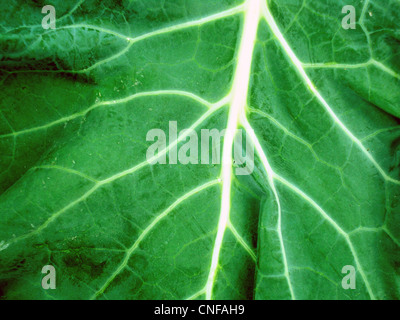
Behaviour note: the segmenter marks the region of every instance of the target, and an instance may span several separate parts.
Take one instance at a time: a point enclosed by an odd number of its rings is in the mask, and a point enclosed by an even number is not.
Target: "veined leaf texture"
[[[400,299],[400,122],[400,0],[339,1],[335,0],[200,0],[51,1],[56,11],[56,29],[44,29],[42,25],[44,1],[2,1],[0,15],[0,295],[2,299]],[[191,139],[200,139],[205,129],[224,131],[218,163],[193,160],[186,163],[174,161]],[[247,175],[237,175],[234,149],[238,129],[254,148],[254,166]],[[149,132],[155,128],[165,132],[165,146],[148,162]],[[57,289],[43,290],[41,269],[50,264],[57,272]],[[355,29],[343,29],[343,6],[353,5],[356,13]],[[351,266],[355,269],[354,289],[343,288],[344,266]],[[171,133],[171,123],[176,124],[176,138]],[[165,164],[156,162],[164,156]]]

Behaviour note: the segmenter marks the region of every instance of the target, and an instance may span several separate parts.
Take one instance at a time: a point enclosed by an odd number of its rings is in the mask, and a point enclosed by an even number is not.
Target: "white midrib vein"
[[[183,24],[178,27],[172,27],[137,38],[126,38],[132,43],[143,39],[184,28],[198,25],[242,12],[244,13],[244,23],[239,50],[236,69],[231,93],[225,98],[215,104],[209,103],[190,93],[179,91],[163,91],[138,94],[120,100],[100,103],[92,106],[90,110],[100,106],[125,102],[141,96],[171,94],[185,96],[207,106],[210,110],[191,127],[194,128],[226,103],[230,105],[228,122],[223,149],[223,156],[221,177],[222,183],[221,209],[219,219],[217,233],[214,244],[208,278],[204,289],[195,294],[196,298],[200,293],[205,293],[207,299],[212,299],[213,293],[213,288],[218,270],[218,266],[222,244],[225,232],[231,227],[230,218],[230,197],[232,181],[232,151],[235,132],[239,125],[243,125],[254,143],[268,176],[268,182],[274,194],[278,208],[278,218],[277,229],[281,245],[285,275],[288,281],[290,292],[294,300],[294,296],[289,276],[286,256],[281,229],[281,210],[279,197],[274,183],[274,179],[285,185],[303,198],[319,211],[322,215],[346,240],[352,252],[371,297],[375,298],[360,264],[349,236],[316,202],[297,187],[275,173],[269,164],[266,156],[252,128],[246,118],[244,112],[247,106],[247,102],[253,53],[260,19],[264,17],[276,38],[308,87],[317,98],[335,122],[366,155],[386,180],[399,183],[387,175],[372,156],[361,143],[339,119],[318,91],[304,70],[308,66],[301,63],[289,45],[280,31],[264,0],[247,0],[244,5],[191,23]],[[33,232],[13,240],[12,242],[39,232],[45,228],[60,215],[71,207],[84,200],[102,186],[134,172],[146,166],[148,162],[144,162],[134,167],[114,175],[107,179],[96,182],[94,187],[88,191],[80,198],[56,213],[39,228]],[[206,188],[219,183],[221,180],[215,180],[190,192],[179,199],[173,204],[156,219],[150,225],[129,250],[127,257],[131,255],[141,241],[155,225],[159,221],[186,199]],[[13,133],[9,136],[27,133],[35,129],[29,129],[18,133]],[[175,143],[182,141],[186,136],[181,136]],[[46,129],[47,125],[36,129]],[[167,152],[172,145],[163,151]]]
[[[244,115],[240,122],[244,127],[249,137],[253,142],[258,155],[263,165],[268,177],[268,181],[278,205],[278,232],[282,253],[285,272],[285,276],[288,281],[290,292],[294,300],[294,296],[288,272],[288,267],[281,230],[281,210],[279,198],[274,182],[275,179],[288,187],[317,209],[320,214],[335,228],[337,232],[343,236],[348,245],[350,250],[354,256],[355,262],[371,298],[376,299],[360,262],[357,254],[348,234],[312,199],[298,188],[275,173],[271,167],[259,141],[253,129]],[[314,94],[336,123],[362,151],[374,165],[386,180],[397,183],[397,181],[388,176],[372,156],[368,152],[362,144],[339,119],[322,96],[318,91],[306,73],[302,64],[293,51],[282,34],[273,17],[269,10],[268,6],[264,4],[262,8],[262,13],[272,32],[296,68],[303,80],[311,91]]]
[[[212,299],[213,289],[217,272],[220,254],[224,235],[229,223],[230,211],[230,198],[232,179],[232,150],[236,130],[239,124],[240,116],[244,113],[247,103],[253,53],[256,41],[258,27],[261,14],[261,8],[263,0],[249,0],[245,2],[244,17],[244,22],[238,54],[237,63],[231,94],[230,108],[226,133],[224,140],[222,160],[222,170],[221,174],[222,184],[221,208],[216,236],[212,253],[211,264],[207,281],[204,291],[207,299]]]
[[[280,181],[302,197],[320,212],[323,217],[344,237],[355,259],[357,267],[360,272],[371,298],[376,299],[373,293],[349,236],[319,205],[298,188],[288,182],[273,171],[253,129],[247,120],[244,112],[247,105],[247,97],[248,93],[252,59],[261,12],[274,35],[308,87],[317,98],[335,122],[345,133],[361,150],[374,165],[386,180],[398,183],[393,178],[389,177],[363,145],[341,121],[336,115],[329,105],[316,88],[305,71],[304,67],[291,48],[284,37],[264,1],[258,0],[248,0],[246,4],[244,26],[239,50],[238,61],[232,92],[227,130],[224,142],[223,153],[222,172],[221,177],[223,182],[221,202],[221,209],[216,237],[213,250],[211,265],[207,282],[205,288],[197,293],[192,297],[198,297],[202,292],[206,294],[206,299],[212,299],[215,280],[217,272],[220,253],[225,232],[230,222],[230,198],[232,179],[232,160],[231,156],[235,131],[239,124],[243,125],[247,133],[254,144],[268,177],[268,181],[277,203],[278,215],[277,230],[281,248],[284,268],[284,275],[288,282],[289,289],[292,299],[296,299],[294,293],[289,276],[288,265],[281,227],[282,223],[282,212],[278,193],[275,186],[274,180]]]

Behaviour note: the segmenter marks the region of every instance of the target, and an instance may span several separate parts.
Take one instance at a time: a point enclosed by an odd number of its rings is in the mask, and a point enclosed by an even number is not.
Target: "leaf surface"
[[[0,191],[0,294],[2,299],[400,299],[400,182],[399,173],[400,145],[400,1],[356,1],[357,23],[356,30],[344,30],[341,25],[343,4],[339,1],[237,0],[104,1],[52,1],[57,11],[57,29],[42,29],[41,2],[16,1],[2,5],[0,47]],[[227,130],[221,145],[221,164],[170,164],[171,158],[189,140],[187,128],[193,128],[201,138],[201,129]],[[255,148],[255,166],[251,175],[235,176],[234,147],[236,129],[242,129]],[[167,133],[167,145],[159,155],[166,156],[168,164],[150,165],[145,156],[151,143],[145,137],[155,127]],[[41,269],[44,265],[53,265],[57,272],[57,290],[43,290]],[[351,265],[356,269],[356,290],[342,289],[342,267]],[[179,135],[176,141],[169,136],[169,121],[177,122]]]

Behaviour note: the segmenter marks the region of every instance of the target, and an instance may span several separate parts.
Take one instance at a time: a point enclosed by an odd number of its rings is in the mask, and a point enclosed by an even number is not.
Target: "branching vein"
[[[139,236],[132,246],[126,251],[124,259],[118,267],[114,272],[105,282],[101,288],[93,295],[91,299],[95,299],[105,291],[110,284],[121,272],[127,266],[130,259],[134,252],[151,231],[158,225],[160,221],[169,215],[172,211],[191,197],[199,193],[208,188],[220,183],[219,179],[209,182],[204,184],[192,190],[184,195],[178,199],[171,205],[154,219]]]
[[[161,156],[165,155],[169,150],[177,145],[181,142],[185,140],[190,133],[190,131],[196,128],[207,119],[212,115],[219,109],[226,104],[226,99],[222,99],[221,101],[215,104],[213,108],[210,109],[199,118],[189,129],[184,131],[174,142],[168,145],[165,149],[161,150],[158,154],[147,160],[131,168],[121,172],[115,174],[109,177],[94,184],[95,185],[80,197],[58,211],[53,214],[41,225],[31,232],[14,238],[9,240],[7,243],[9,245],[38,234],[48,227],[52,223],[65,212],[86,200],[89,197],[96,191],[103,186],[113,182],[128,175],[130,175],[143,168],[147,166],[152,162],[157,159]]]
[[[230,197],[232,180],[232,151],[236,129],[237,129],[240,115],[243,113],[247,104],[247,97],[249,86],[253,52],[255,45],[259,21],[262,0],[248,0],[245,4],[245,14],[243,30],[238,54],[237,65],[231,95],[230,110],[228,120],[227,128],[224,140],[222,160],[222,170],[221,175],[223,183],[222,190],[220,218],[219,217],[218,228],[213,250],[212,259],[207,282],[205,286],[206,299],[212,299],[213,288],[217,272],[220,252],[225,232],[229,221],[231,201]]]
[[[386,181],[389,181],[400,185],[400,181],[394,179],[387,174],[378,163],[374,158],[370,152],[366,149],[360,140],[356,138],[353,134],[344,124],[337,116],[333,110],[322,96],[313,83],[305,71],[302,64],[286,40],[281,32],[267,6],[268,5],[263,5],[263,15],[271,30],[283,49],[286,54],[289,58],[297,70],[303,81],[325,109],[333,120],[344,132],[359,148],[375,167]]]
[[[212,108],[217,104],[209,102],[196,95],[192,93],[178,90],[160,90],[158,91],[153,91],[137,93],[121,99],[99,102],[94,104],[85,110],[59,119],[44,125],[39,126],[19,131],[14,131],[11,133],[0,135],[0,139],[5,138],[26,134],[42,130],[45,130],[60,124],[63,124],[75,119],[86,116],[90,112],[100,107],[111,106],[115,105],[129,102],[139,98],[146,97],[166,96],[169,95],[180,96],[189,98],[208,108]],[[224,104],[223,99],[219,102]]]

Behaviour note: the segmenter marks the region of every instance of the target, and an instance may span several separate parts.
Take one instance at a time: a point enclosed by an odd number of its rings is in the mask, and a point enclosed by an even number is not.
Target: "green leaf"
[[[247,0],[218,0],[114,1],[82,0],[75,2],[52,0],[57,12],[56,29],[42,29],[44,1],[8,1],[1,4],[0,73],[0,293],[1,299],[400,299],[400,160],[400,1],[392,0],[337,1]],[[188,141],[189,131],[183,131],[175,141],[168,133],[170,121],[176,122],[179,132],[192,127],[200,138],[202,129],[227,130],[221,145],[221,164],[170,164],[174,154]],[[235,129],[242,129],[255,148],[255,165],[251,175],[235,175],[239,165],[233,162]],[[152,143],[146,136],[152,128],[167,132],[167,147],[151,160],[166,155],[167,164],[150,165],[145,156]],[[355,5],[357,16],[356,29],[342,29],[343,5]],[[42,267],[50,264],[56,268],[56,289],[42,289]],[[344,266],[354,266],[356,289],[343,289]]]

